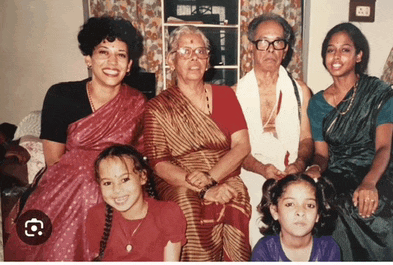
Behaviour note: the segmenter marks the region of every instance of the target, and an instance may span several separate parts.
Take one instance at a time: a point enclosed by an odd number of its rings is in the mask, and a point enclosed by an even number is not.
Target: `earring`
[[[90,70],[92,69],[92,65],[87,65],[87,69]]]

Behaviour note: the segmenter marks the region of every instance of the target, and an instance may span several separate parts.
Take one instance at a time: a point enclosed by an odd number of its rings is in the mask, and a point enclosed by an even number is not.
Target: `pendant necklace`
[[[122,225],[121,223],[120,225],[121,229],[126,238],[127,243],[125,249],[128,253],[131,253],[133,249],[133,247],[131,243],[131,240],[135,234],[139,231],[139,229],[146,218],[148,213],[148,209],[147,207],[145,216],[141,219],[139,223],[136,227],[131,234],[132,235],[128,238],[127,234]],[[128,220],[126,219],[126,221],[130,221]]]
[[[87,93],[89,101],[91,107],[93,112],[97,111],[96,110],[93,103],[90,93],[91,81],[87,83]]]
[[[143,222],[145,218],[143,218],[139,223],[137,227],[135,228],[130,237],[128,240],[129,242],[131,239],[139,229]],[[133,247],[130,242],[126,245],[126,250],[129,254],[132,251]],[[124,233],[124,230],[123,231]]]

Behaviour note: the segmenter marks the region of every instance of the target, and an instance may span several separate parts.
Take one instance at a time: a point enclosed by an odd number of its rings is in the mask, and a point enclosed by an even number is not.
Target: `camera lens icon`
[[[52,232],[52,226],[51,222],[49,218],[46,214],[41,211],[37,210],[30,210],[27,211],[19,217],[16,226],[17,232],[20,239],[27,244],[32,245],[37,245],[42,244],[48,240]]]
[[[32,237],[37,236],[35,235],[42,236],[43,234],[44,225],[43,221],[39,220],[35,218],[33,218],[25,222],[25,235],[28,237]]]

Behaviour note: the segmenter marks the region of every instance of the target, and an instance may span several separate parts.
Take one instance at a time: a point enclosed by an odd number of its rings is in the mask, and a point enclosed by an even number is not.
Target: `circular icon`
[[[51,222],[49,218],[46,214],[41,211],[37,210],[29,210],[20,216],[16,224],[17,233],[20,239],[27,244],[32,245],[38,245],[42,244],[48,240],[52,232],[52,226]]]

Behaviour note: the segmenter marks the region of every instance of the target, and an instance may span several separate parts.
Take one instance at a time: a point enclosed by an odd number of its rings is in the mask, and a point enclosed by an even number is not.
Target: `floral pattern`
[[[154,72],[156,75],[156,93],[162,92],[164,82],[162,64],[163,57],[162,28],[162,6],[163,0],[89,0],[90,16],[111,15],[116,15],[121,16],[132,21],[135,27],[140,31],[144,38],[144,52],[139,63],[142,68],[149,72]],[[296,41],[293,50],[293,54],[292,59],[287,68],[292,73],[295,78],[302,78],[302,0],[241,0],[241,11],[240,40],[241,44],[240,77],[244,76],[248,72],[252,69],[252,57],[248,50],[247,27],[253,18],[263,13],[272,12],[276,13],[284,17],[294,29]],[[169,72],[167,77],[169,80],[171,76]]]
[[[282,16],[286,19],[293,28],[295,35],[295,44],[293,48],[293,56],[287,68],[290,73],[296,78],[302,79],[303,76],[302,71],[302,0],[266,0],[262,1],[258,0],[241,0],[241,23],[240,28],[241,48],[240,77],[244,76],[247,73],[253,68],[252,55],[248,48],[249,42],[247,37],[248,25],[252,20],[254,18],[265,13],[272,12]]]
[[[143,36],[144,42],[144,51],[139,61],[139,65],[148,72],[156,74],[156,83],[157,93],[161,92],[163,85],[162,62],[163,58],[162,49],[162,35],[161,0],[89,0],[89,15],[94,17],[103,15],[120,16],[131,21]]]
[[[388,57],[386,61],[385,65],[383,69],[383,73],[381,77],[382,80],[388,83],[393,84],[393,48],[392,48]]]

